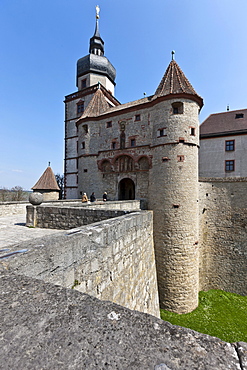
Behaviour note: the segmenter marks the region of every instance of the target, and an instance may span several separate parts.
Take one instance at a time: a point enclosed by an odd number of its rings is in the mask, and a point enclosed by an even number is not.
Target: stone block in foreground
[[[1,309],[2,315],[1,324],[0,369],[122,369],[153,369],[157,370],[194,369],[225,369],[246,369],[246,343],[231,344],[223,342],[219,339],[198,333],[191,330],[172,325],[150,315],[130,310],[109,302],[103,301],[85,294],[28,277],[2,272],[0,276],[0,283],[2,288]]]

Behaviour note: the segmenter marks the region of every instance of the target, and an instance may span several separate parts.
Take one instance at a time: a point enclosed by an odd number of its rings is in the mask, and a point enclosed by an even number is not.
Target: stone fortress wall
[[[53,236],[48,236],[15,245],[16,250],[23,250],[28,249],[26,253],[18,254],[2,260],[0,269],[14,272],[18,274],[40,279],[63,287],[76,289],[82,292],[87,293],[100,299],[117,303],[128,308],[151,314],[159,318],[159,304],[153,241],[153,227],[152,212],[139,210],[127,214],[88,225],[71,229],[67,231],[62,231]],[[98,216],[109,216],[110,211],[116,216],[127,211],[112,211],[106,210],[102,211],[102,207],[111,208],[110,202],[105,205],[99,203],[99,210],[95,204],[92,211]],[[82,208],[84,212],[90,212],[90,205],[83,207],[70,207],[70,214],[75,213]],[[68,206],[62,207],[36,206],[48,210],[58,209],[62,212],[63,208],[68,212]],[[132,206],[136,209],[139,202],[122,202],[121,207],[126,203],[126,208]],[[113,202],[113,208],[118,202]]]
[[[209,178],[207,179],[202,179],[199,185],[200,199],[199,203],[200,227],[200,290],[217,289],[221,289],[243,295],[247,295],[247,199],[247,178]]]

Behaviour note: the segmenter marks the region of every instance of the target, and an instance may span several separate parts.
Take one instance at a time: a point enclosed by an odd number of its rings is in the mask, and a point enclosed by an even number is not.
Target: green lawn
[[[229,293],[221,290],[210,290],[206,292],[201,291],[199,294],[199,305],[193,312],[186,314],[177,314],[165,310],[161,310],[161,318],[173,324],[185,327],[213,336],[217,337],[225,341],[230,342],[242,341],[247,342],[247,297],[238,295],[233,293]]]

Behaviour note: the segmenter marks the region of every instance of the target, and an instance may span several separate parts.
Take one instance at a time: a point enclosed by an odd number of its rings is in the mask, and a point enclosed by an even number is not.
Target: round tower
[[[153,141],[152,145],[153,155],[153,164],[149,180],[149,206],[154,212],[154,236],[160,303],[161,308],[180,313],[190,312],[198,306],[199,267],[198,230],[198,165],[199,125],[198,114],[203,104],[202,98],[198,96],[176,62],[172,60],[153,97],[155,104],[151,113],[151,119],[153,123]]]

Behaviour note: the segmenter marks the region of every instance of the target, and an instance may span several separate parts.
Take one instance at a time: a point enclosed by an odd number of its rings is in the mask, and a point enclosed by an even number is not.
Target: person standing
[[[90,202],[95,202],[96,200],[95,194],[93,191],[92,194],[90,196]]]

